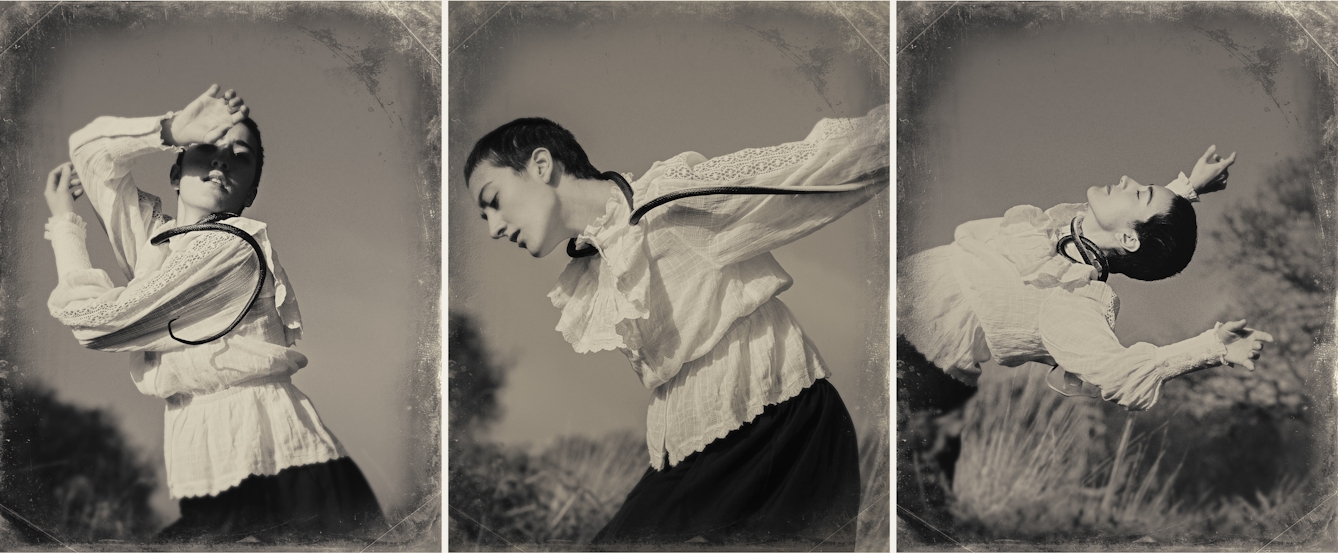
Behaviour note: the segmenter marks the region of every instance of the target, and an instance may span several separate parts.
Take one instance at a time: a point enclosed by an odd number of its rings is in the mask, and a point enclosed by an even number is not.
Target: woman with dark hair
[[[538,258],[565,244],[573,259],[548,297],[562,313],[556,327],[577,353],[620,350],[651,395],[646,420],[649,469],[595,541],[604,544],[766,541],[804,542],[809,545],[852,543],[859,503],[859,465],[854,426],[838,392],[825,378],[832,374],[787,307],[776,297],[793,282],[769,252],[830,223],[882,191],[888,183],[889,110],[884,105],[859,118],[822,119],[803,140],[708,159],[692,151],[655,163],[641,177],[596,171],[571,133],[547,119],[525,118],[505,124],[480,139],[465,163],[466,186],[492,237],[508,239]]]
[[[1029,205],[1010,208],[1003,217],[966,222],[957,228],[954,242],[915,254],[898,262],[898,428],[914,417],[930,417],[961,407],[974,393],[981,362],[992,360],[1007,367],[1035,361],[1054,367],[1046,382],[1061,394],[1098,396],[1133,410],[1147,409],[1157,402],[1163,382],[1185,374],[1229,363],[1252,368],[1270,334],[1246,328],[1243,320],[1217,325],[1192,338],[1164,346],[1142,343],[1124,347],[1113,332],[1119,301],[1105,280],[1111,272],[1146,281],[1166,279],[1184,270],[1194,255],[1197,227],[1191,200],[1204,193],[1222,189],[1235,153],[1223,160],[1210,146],[1187,178],[1183,174],[1168,186],[1144,185],[1124,176],[1115,185],[1089,187],[1086,204],[1062,204],[1045,211]],[[915,489],[924,463],[913,457],[930,449],[928,442],[939,442],[937,464],[949,476],[956,458],[951,437],[936,435],[898,449],[899,480],[913,476],[908,489]],[[921,511],[941,510],[942,490],[929,490]],[[907,493],[909,505],[919,496]]]

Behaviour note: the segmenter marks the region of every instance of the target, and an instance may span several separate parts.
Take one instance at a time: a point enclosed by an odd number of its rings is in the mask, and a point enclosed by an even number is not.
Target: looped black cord
[[[218,334],[199,340],[185,340],[174,335],[171,324],[180,317],[169,320],[168,327],[169,336],[178,342],[190,345],[201,345],[218,339],[230,332],[242,321],[261,292],[268,272],[267,264],[261,247],[250,234],[234,226],[218,223],[217,221],[238,216],[231,213],[218,213],[207,216],[198,223],[182,226],[167,230],[153,237],[149,242],[153,245],[159,245],[174,236],[196,231],[219,231],[231,234],[240,238],[250,245],[255,252],[259,263],[259,275],[255,289],[243,310],[227,328]]]
[[[739,195],[784,195],[823,194],[848,191],[844,189],[825,189],[821,187],[801,189],[793,188],[742,186],[726,186],[697,188],[670,193],[651,200],[639,208],[635,207],[632,189],[622,176],[615,172],[605,172],[601,175],[607,180],[613,180],[620,188],[633,212],[629,219],[629,225],[637,225],[644,216],[651,210],[667,203],[681,199],[698,196],[728,194]],[[577,258],[585,257],[599,253],[595,247],[580,249],[575,248],[576,239],[571,239],[567,246],[567,252],[570,257]]]
[[[1080,234],[1077,222],[1079,217],[1074,217],[1070,224],[1071,228],[1071,234],[1060,239],[1056,247],[1057,252],[1073,262],[1086,264],[1095,267],[1098,272],[1097,281],[1105,282],[1109,273],[1107,258],[1098,246],[1093,242]],[[1066,252],[1066,245],[1073,243],[1082,259],[1080,260],[1074,259]]]

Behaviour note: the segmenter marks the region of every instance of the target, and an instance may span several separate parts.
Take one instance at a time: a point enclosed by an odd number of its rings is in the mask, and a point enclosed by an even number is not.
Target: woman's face
[[[195,144],[185,150],[176,181],[181,202],[209,213],[227,212],[240,213],[242,209],[250,205],[255,195],[255,183],[256,155],[253,145],[257,140],[243,123],[237,123],[220,140],[212,144]]]
[[[533,163],[526,171],[519,172],[485,162],[478,165],[467,183],[467,187],[488,226],[489,235],[495,239],[506,238],[536,257],[547,256],[564,238],[558,225],[556,189],[543,181]]]
[[[1113,232],[1132,231],[1135,224],[1145,221],[1154,215],[1168,212],[1171,206],[1174,193],[1164,187],[1155,185],[1143,185],[1124,175],[1117,184],[1102,187],[1094,186],[1088,189],[1087,196],[1093,217],[1102,230]]]

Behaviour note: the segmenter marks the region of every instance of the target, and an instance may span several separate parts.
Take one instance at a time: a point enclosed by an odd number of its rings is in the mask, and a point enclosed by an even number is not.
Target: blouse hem
[[[239,485],[242,481],[251,476],[272,476],[287,468],[323,463],[348,456],[344,453],[336,451],[323,455],[318,455],[307,458],[299,459],[285,463],[276,463],[272,469],[253,469],[244,473],[233,473],[210,484],[193,483],[182,487],[187,487],[187,491],[179,492],[175,490],[169,490],[169,499],[179,499],[196,497],[215,496]]]
[[[803,385],[785,387],[774,401],[758,405],[750,405],[745,420],[739,420],[727,427],[723,426],[705,432],[695,441],[691,443],[691,449],[676,453],[669,453],[668,467],[672,467],[693,454],[703,451],[705,447],[716,441],[725,437],[731,432],[754,420],[758,416],[763,413],[767,406],[778,404],[793,398],[806,389],[819,379],[828,376],[816,376],[803,380],[799,380]],[[661,454],[657,460],[652,453],[651,467],[658,471],[666,470],[663,460],[665,455]]]

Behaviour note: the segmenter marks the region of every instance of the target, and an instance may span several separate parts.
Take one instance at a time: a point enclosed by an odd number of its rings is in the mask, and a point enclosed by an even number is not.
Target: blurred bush
[[[1185,406],[1192,414],[1201,415],[1214,409],[1248,406],[1270,416],[1303,419],[1314,416],[1314,408],[1331,406],[1334,304],[1336,272],[1334,238],[1335,227],[1331,207],[1334,197],[1331,183],[1326,185],[1313,159],[1289,159],[1275,166],[1253,200],[1236,202],[1224,215],[1225,229],[1211,233],[1220,255],[1209,261],[1231,276],[1233,286],[1224,292],[1230,301],[1222,311],[1223,320],[1247,318],[1251,327],[1269,331],[1276,339],[1251,372],[1242,367],[1199,372],[1182,379],[1188,385],[1182,394],[1193,401]],[[1323,397],[1313,395],[1320,389]]]
[[[1277,341],[1266,347],[1253,372],[1243,367],[1221,367],[1188,375],[1167,385],[1163,413],[1182,413],[1168,422],[1180,438],[1174,446],[1196,470],[1196,478],[1178,483],[1180,493],[1225,502],[1234,497],[1256,498],[1256,492],[1296,484],[1293,494],[1315,504],[1335,489],[1331,475],[1319,473],[1333,463],[1335,445],[1327,428],[1335,416],[1333,371],[1336,259],[1332,176],[1323,174],[1315,158],[1288,159],[1275,165],[1253,199],[1239,200],[1225,212],[1223,230],[1211,233],[1220,255],[1209,261],[1232,278],[1220,320],[1248,319],[1250,326],[1270,332]]]
[[[17,380],[11,377],[4,380],[0,390],[4,397],[4,444],[0,451],[0,502],[38,528],[64,541],[90,542],[100,539],[131,539],[149,537],[158,525],[148,500],[156,485],[154,469],[126,441],[112,416],[103,410],[76,407],[58,400],[52,390],[32,380]],[[4,513],[12,528],[31,540],[49,540],[26,523],[16,520],[13,513]]]
[[[483,438],[485,430],[501,414],[496,395],[505,382],[505,368],[493,359],[471,317],[453,312],[449,318],[448,417],[451,432],[448,451],[448,483],[450,491],[449,537],[452,549],[478,549],[513,543],[586,543],[611,518],[647,467],[644,439],[630,432],[619,432],[596,438],[573,436],[557,438],[550,446],[534,452],[492,443]]]

